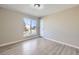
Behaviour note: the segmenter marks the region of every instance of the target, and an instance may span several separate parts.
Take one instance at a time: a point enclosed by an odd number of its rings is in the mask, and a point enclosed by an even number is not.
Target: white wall
[[[78,6],[73,8],[72,8],[59,12],[56,13],[42,18],[41,20],[41,24],[40,27],[41,25],[40,33],[41,31],[41,36],[45,37],[43,38],[48,38],[49,39],[58,41],[66,43],[71,45],[75,45],[75,46],[79,47],[79,7]]]
[[[21,40],[23,40],[23,36],[24,28],[22,21],[23,17],[27,17],[27,15],[19,13],[20,12],[11,11],[6,9],[0,8],[0,44],[3,44],[16,41]],[[35,19],[36,19],[36,18],[35,17]]]

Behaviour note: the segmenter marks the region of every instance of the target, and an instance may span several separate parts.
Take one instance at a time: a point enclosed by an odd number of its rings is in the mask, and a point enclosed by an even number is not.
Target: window
[[[31,19],[27,18],[25,18],[23,19],[24,23],[24,36],[26,36],[35,35],[36,33],[36,20]]]

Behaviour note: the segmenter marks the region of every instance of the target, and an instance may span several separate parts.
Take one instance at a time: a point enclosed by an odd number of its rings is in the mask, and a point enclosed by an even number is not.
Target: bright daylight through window
[[[35,35],[36,33],[36,20],[34,20],[29,18],[25,18],[23,19],[24,25],[24,36],[26,36]]]

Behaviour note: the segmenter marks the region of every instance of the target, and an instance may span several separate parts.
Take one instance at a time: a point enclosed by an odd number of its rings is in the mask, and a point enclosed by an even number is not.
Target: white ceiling
[[[0,5],[0,7],[1,7],[9,9],[16,11],[17,11],[31,15],[35,16],[40,17],[52,14],[53,13],[61,11],[65,9],[77,6],[78,5],[65,4],[43,4],[43,7],[45,8],[39,9],[34,8],[29,4],[2,4],[4,5]]]

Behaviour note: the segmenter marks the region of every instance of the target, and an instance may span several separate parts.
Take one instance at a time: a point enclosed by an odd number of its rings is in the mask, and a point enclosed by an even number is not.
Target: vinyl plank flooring
[[[61,53],[61,55],[75,55],[76,53],[76,49],[74,48],[68,47],[70,46],[65,46]]]
[[[3,47],[0,47],[0,55],[79,55],[79,49],[74,48],[61,44],[48,40],[47,40],[43,38],[38,38],[34,39],[22,42],[15,44]]]

